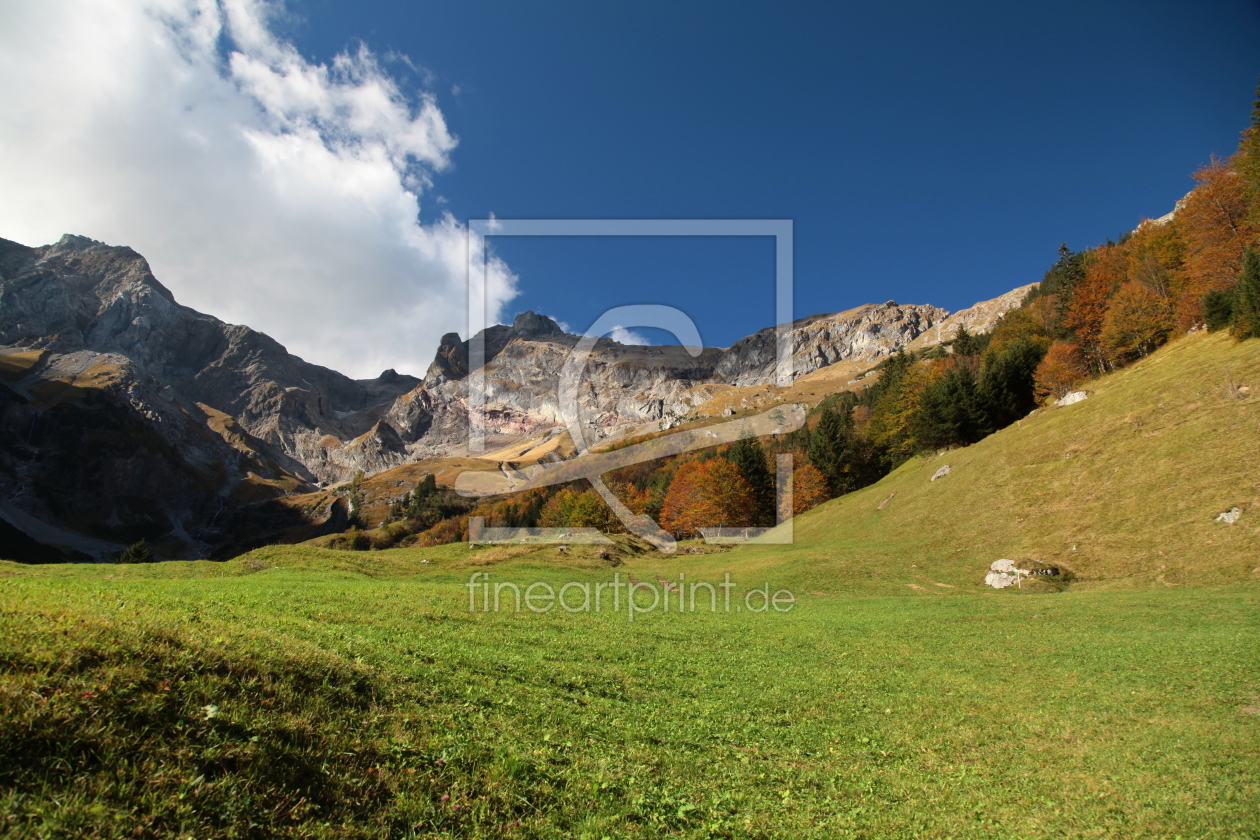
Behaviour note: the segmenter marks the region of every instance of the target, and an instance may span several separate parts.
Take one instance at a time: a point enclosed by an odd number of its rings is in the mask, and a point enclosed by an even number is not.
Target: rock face
[[[795,321],[792,326],[792,344],[794,375],[799,377],[840,361],[851,360],[875,361],[895,352],[950,315],[946,311],[933,306],[912,305],[904,306],[891,301],[881,305],[868,305],[836,314],[812,316]],[[774,383],[776,371],[776,328],[770,327],[736,342],[723,355],[716,369],[717,380],[727,384],[742,386]]]
[[[951,341],[955,338],[960,327],[965,327],[972,335],[990,331],[1005,313],[1018,307],[1037,284],[1034,283],[1016,288],[992,300],[980,302],[937,321],[928,329],[922,332],[907,344],[907,350],[921,350]]]
[[[559,376],[579,337],[565,333],[552,319],[529,311],[484,331],[484,368],[470,371],[470,343],[453,333],[444,336],[423,380],[388,370],[373,380],[354,380],[294,356],[269,336],[180,306],[135,251],[68,234],[54,245],[32,248],[0,239],[0,433],[6,442],[0,462],[0,519],[20,530],[22,517],[34,517],[54,529],[63,527],[97,541],[65,549],[126,543],[138,535],[176,538],[195,556],[223,543],[245,509],[269,499],[429,457],[463,453],[467,447],[470,411],[479,411],[491,445],[568,423],[557,397]],[[601,338],[591,351],[577,399],[586,443],[646,428],[670,428],[708,399],[716,387],[768,385],[776,380],[776,330],[769,327],[726,348],[704,348],[695,355],[679,346],[629,346]],[[796,320],[789,330],[796,377],[840,361],[876,361],[903,346],[938,342],[952,319],[977,330],[1024,298],[1018,289],[962,318],[932,306],[881,304]],[[484,402],[474,410],[469,391],[476,372],[484,373]],[[109,445],[92,444],[94,423]]]
[[[388,370],[376,379],[357,381],[294,356],[268,336],[241,325],[231,325],[177,304],[169,291],[154,278],[145,259],[130,249],[111,246],[69,234],[52,246],[29,248],[0,239],[0,344],[16,349],[49,351],[34,375],[47,380],[96,361],[117,365],[122,372],[118,390],[125,391],[138,411],[157,417],[179,411],[198,413],[201,405],[232,417],[280,467],[307,482],[342,478],[346,471],[370,464],[370,453],[377,445],[379,418],[399,396],[412,390],[420,380]]]
[[[177,304],[136,252],[68,234],[54,245],[35,249],[0,239],[0,437],[0,495],[11,508],[4,520],[29,534],[24,517],[32,517],[55,530],[58,522],[90,538],[93,556],[138,538],[178,540],[195,557],[232,538],[266,499],[386,461],[378,451],[398,447],[393,432],[380,429],[380,419],[399,395],[412,391],[420,381],[388,370],[375,380],[357,381],[294,357],[270,337],[240,325],[230,325]],[[87,550],[69,538],[58,543],[71,550]]]

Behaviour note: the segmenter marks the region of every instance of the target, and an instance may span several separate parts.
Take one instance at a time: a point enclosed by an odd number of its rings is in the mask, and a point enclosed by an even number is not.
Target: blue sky
[[[1061,242],[1086,248],[1169,211],[1211,154],[1229,155],[1248,121],[1260,66],[1260,4],[1241,0],[887,4],[687,2],[351,2],[347,0],[0,0],[0,237],[39,246],[70,232],[139,251],[182,304],[266,332],[303,358],[364,378],[388,368],[423,375],[443,332],[467,333],[465,220],[473,218],[685,218],[792,219],[795,226],[795,311],[798,317],[892,299],[958,309],[1040,279]],[[770,239],[492,239],[489,308],[505,321],[526,308],[550,314],[580,332],[611,306],[669,303],[692,315],[706,344],[726,345],[773,322],[773,253]]]
[[[437,176],[425,213],[448,209],[457,217],[791,218],[794,222],[797,316],[889,299],[958,309],[1040,278],[1061,240],[1078,249],[1116,236],[1146,216],[1161,216],[1193,185],[1189,174],[1215,154],[1229,154],[1248,119],[1260,65],[1260,5],[1243,1],[833,4],[705,3],[353,3],[313,0],[291,5],[290,35],[307,57],[323,62],[358,38],[380,53],[405,53],[421,70],[411,78],[435,92],[458,143],[451,169]],[[580,330],[611,305],[671,302],[693,315],[706,342],[723,345],[772,322],[772,248],[769,241],[497,240],[495,248],[521,280],[510,310],[545,310]]]

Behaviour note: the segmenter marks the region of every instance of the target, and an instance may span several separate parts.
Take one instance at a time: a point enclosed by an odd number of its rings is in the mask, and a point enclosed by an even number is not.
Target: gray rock
[[[1027,570],[1018,568],[1013,560],[1007,559],[1000,559],[993,562],[985,578],[985,584],[997,589],[1006,588],[1012,585],[1018,585],[1022,579],[1031,573]]]
[[[1243,510],[1239,507],[1235,506],[1217,516],[1214,521],[1221,522],[1228,524],[1234,524],[1240,517]]]
[[[1058,399],[1054,404],[1058,406],[1064,406],[1083,401],[1091,396],[1092,392],[1082,390],[1069,393]]]
[[[944,465],[935,472],[930,479],[930,483],[949,474],[951,470],[950,465]]]

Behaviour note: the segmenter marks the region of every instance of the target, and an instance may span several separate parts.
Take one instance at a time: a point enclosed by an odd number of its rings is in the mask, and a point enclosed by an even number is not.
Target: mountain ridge
[[[580,337],[563,331],[554,320],[530,311],[483,331],[485,400],[478,409],[469,398],[469,342],[453,332],[443,337],[423,379],[387,370],[375,379],[357,380],[294,356],[270,336],[180,305],[138,252],[68,233],[54,244],[33,248],[0,238],[0,387],[7,392],[0,428],[13,444],[0,462],[0,494],[24,516],[85,536],[97,557],[141,534],[166,544],[175,555],[202,556],[232,541],[226,509],[253,519],[266,503],[348,479],[358,472],[374,473],[428,458],[466,455],[470,415],[479,411],[493,447],[567,424],[556,394],[560,371]],[[592,349],[580,398],[582,420],[593,442],[676,425],[722,390],[768,387],[776,375],[777,330],[773,325],[724,348],[703,348],[694,356],[683,347],[626,345],[601,337]],[[839,362],[873,363],[959,315],[928,305],[899,305],[892,301],[797,319],[790,330],[797,379]],[[75,429],[91,428],[93,412],[113,418],[109,458],[72,469],[71,444],[46,437],[36,447],[29,431],[40,417],[57,415]],[[55,488],[78,481],[73,515],[62,509]],[[1023,298],[1016,289],[982,314],[991,321]],[[91,488],[108,486],[127,475],[130,483],[103,497]],[[320,513],[328,523],[339,514],[330,507]],[[277,508],[278,519],[288,523],[290,510]],[[22,530],[16,514],[8,524]]]

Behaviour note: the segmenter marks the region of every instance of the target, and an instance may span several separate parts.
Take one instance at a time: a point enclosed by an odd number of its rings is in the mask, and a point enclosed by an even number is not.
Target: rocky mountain
[[[136,252],[68,234],[54,245],[35,249],[0,239],[0,427],[7,443],[0,458],[1,517],[26,532],[21,515],[69,527],[61,546],[97,554],[141,536],[173,537],[195,555],[230,538],[229,512],[340,476],[355,467],[397,396],[413,389],[420,381],[388,370],[375,380],[357,381],[294,357],[270,337],[244,326],[231,325],[178,304]],[[77,533],[101,544],[71,538]]]
[[[423,380],[389,371],[372,380],[354,380],[291,355],[275,340],[246,326],[232,325],[180,305],[133,250],[67,234],[54,245],[34,248],[0,239],[0,517],[4,528],[59,551],[101,557],[142,536],[158,542],[168,555],[201,556],[251,533],[259,538],[313,518],[335,524],[336,510],[303,511],[279,500],[349,478],[361,469],[369,474],[429,457],[459,455],[467,449],[470,408],[469,343],[453,333],[444,337]],[[629,346],[600,338],[590,356],[578,400],[588,442],[648,428],[669,428],[708,398],[702,385],[751,386],[770,384],[775,378],[775,328],[767,328],[726,348],[703,348],[695,357],[682,347]],[[567,334],[551,319],[528,312],[485,331],[485,401],[480,409],[491,447],[567,423],[556,398],[560,373],[579,336]],[[1020,290],[952,316],[940,308],[891,302],[797,320],[790,331],[797,377],[843,360],[874,362],[904,346],[942,341],[952,320],[977,331],[1023,298]]]

